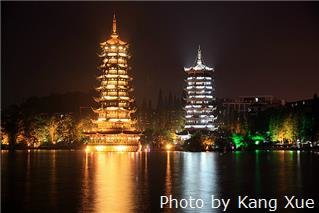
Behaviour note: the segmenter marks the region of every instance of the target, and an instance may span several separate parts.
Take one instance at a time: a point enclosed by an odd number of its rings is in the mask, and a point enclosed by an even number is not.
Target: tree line
[[[12,149],[23,148],[81,148],[88,140],[83,133],[83,129],[90,129],[93,125],[92,120],[94,116],[91,109],[87,109],[86,114],[80,110],[80,106],[94,106],[91,93],[72,93],[60,95],[56,94],[42,98],[30,98],[19,106],[15,105],[4,108],[1,113],[1,140],[2,148],[8,148]],[[252,114],[248,113],[244,116],[239,113],[231,122],[225,123],[224,121],[222,104],[216,101],[218,107],[216,112],[222,112],[217,115],[219,128],[216,132],[200,131],[192,132],[193,137],[184,143],[182,149],[192,151],[202,151],[233,146],[238,149],[243,149],[251,147],[259,147],[265,144],[281,143],[285,144],[302,143],[309,141],[319,141],[319,102],[316,96],[307,102],[296,105],[292,104],[268,109]],[[183,96],[173,95],[170,91],[165,96],[160,89],[155,108],[150,100],[143,100],[133,118],[136,122],[137,128],[143,133],[140,140],[143,145],[148,145],[154,148],[161,148],[166,144],[178,141],[177,133],[183,131],[185,121],[183,108],[184,104]]]

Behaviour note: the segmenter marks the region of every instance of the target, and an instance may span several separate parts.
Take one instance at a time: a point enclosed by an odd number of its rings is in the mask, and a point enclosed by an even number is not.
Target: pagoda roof
[[[105,43],[112,45],[120,44],[121,45],[125,45],[128,43],[124,41],[123,42],[120,38],[119,40],[119,36],[117,31],[116,18],[114,13],[113,20],[112,29],[112,33],[110,37],[106,42],[100,43],[103,45],[107,44]]]
[[[111,38],[106,41],[107,44],[114,45],[118,44],[122,45],[126,45],[128,43],[121,40],[117,37],[116,38],[114,37]]]
[[[203,64],[202,59],[200,45],[199,47],[197,57],[196,65],[192,67],[187,67],[189,68],[184,67],[185,72],[186,71],[195,70],[195,71],[200,70],[204,70],[213,71],[213,68],[207,66]]]

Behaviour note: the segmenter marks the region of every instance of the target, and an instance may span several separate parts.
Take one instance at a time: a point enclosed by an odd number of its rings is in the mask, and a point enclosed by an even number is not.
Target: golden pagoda
[[[93,121],[95,125],[93,129],[83,132],[90,138],[86,148],[87,151],[138,151],[140,144],[139,142],[140,134],[135,128],[135,121],[132,120],[131,115],[135,110],[132,106],[133,99],[130,94],[134,90],[129,83],[133,80],[128,74],[129,67],[127,62],[129,58],[128,51],[128,46],[127,42],[120,40],[117,30],[115,14],[113,20],[112,34],[108,40],[100,44],[101,48],[101,54],[98,56],[102,59],[102,63],[99,67],[101,73],[97,78],[99,81],[99,85],[96,89],[99,93],[99,97],[94,97],[95,101],[99,103],[100,108],[92,110],[98,115],[98,119]]]

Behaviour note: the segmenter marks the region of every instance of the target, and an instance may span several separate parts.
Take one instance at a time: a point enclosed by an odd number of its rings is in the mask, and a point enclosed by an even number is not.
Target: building
[[[236,98],[231,98],[218,100],[220,106],[221,112],[221,117],[222,117],[225,124],[229,124],[239,119],[246,119],[248,115],[257,115],[257,113],[265,110],[269,108],[281,106],[284,104],[284,101],[278,99],[271,95],[260,95],[256,96],[240,96]]]
[[[140,134],[135,128],[135,121],[132,120],[131,115],[135,110],[132,106],[133,99],[131,97],[131,93],[133,89],[130,84],[131,78],[128,74],[129,67],[127,62],[129,57],[128,52],[128,46],[127,42],[120,40],[117,29],[115,14],[113,20],[112,34],[108,40],[100,44],[101,48],[101,52],[100,56],[102,63],[99,68],[101,74],[97,77],[100,87],[96,88],[100,96],[93,99],[99,103],[99,108],[94,110],[98,118],[94,120],[95,126],[94,128],[85,132],[89,137],[89,141],[87,147],[88,150],[106,151],[137,151],[139,147],[139,142]]]
[[[190,132],[196,130],[204,130],[213,131],[217,129],[216,122],[215,123],[216,117],[214,114],[216,107],[214,106],[215,98],[214,94],[215,88],[213,75],[214,69],[207,66],[203,64],[201,51],[199,47],[195,66],[187,68],[183,68],[187,75],[186,80],[186,100],[185,109],[186,113],[185,118],[185,130]]]

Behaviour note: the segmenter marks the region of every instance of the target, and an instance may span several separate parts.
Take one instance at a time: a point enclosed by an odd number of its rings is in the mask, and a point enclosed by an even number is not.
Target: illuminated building
[[[214,105],[215,98],[214,93],[214,82],[213,75],[214,69],[207,66],[203,64],[202,59],[201,51],[199,46],[196,63],[195,67],[184,68],[187,75],[186,80],[186,89],[185,87],[186,94],[186,103],[185,108],[186,114],[185,119],[186,117],[185,130],[194,130],[196,129],[213,131],[217,129],[216,122],[215,124],[216,116],[213,114],[216,109]]]
[[[96,88],[99,93],[99,97],[94,98],[99,104],[100,108],[92,110],[98,115],[98,119],[94,121],[96,127],[84,133],[90,138],[86,150],[107,151],[137,151],[139,147],[139,142],[140,134],[135,128],[135,121],[132,120],[131,115],[135,110],[132,106],[133,98],[129,97],[133,89],[130,84],[132,79],[128,74],[129,67],[127,62],[129,58],[128,51],[128,46],[127,42],[120,40],[118,35],[115,16],[114,16],[113,21],[112,34],[108,40],[100,44],[101,48],[101,52],[100,56],[102,63],[99,67],[101,73],[97,78],[99,81],[99,87]]]

